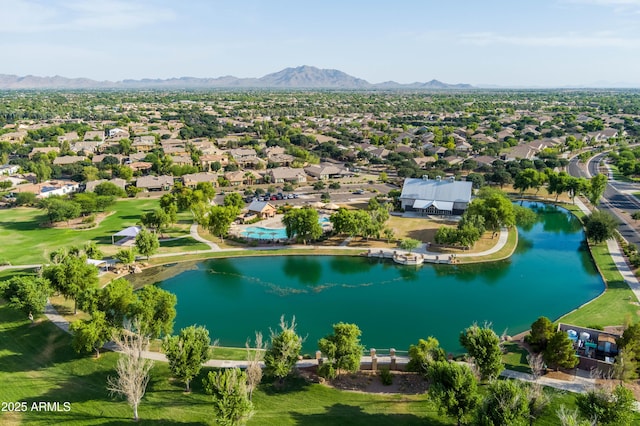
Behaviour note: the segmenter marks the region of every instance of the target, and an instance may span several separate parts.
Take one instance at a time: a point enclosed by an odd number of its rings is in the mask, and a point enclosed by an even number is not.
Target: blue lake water
[[[435,336],[447,351],[456,352],[460,350],[458,339],[459,332],[474,322],[491,322],[497,333],[515,334],[526,329],[541,315],[554,319],[592,299],[604,290],[604,285],[583,242],[584,236],[579,221],[564,210],[552,206],[530,205],[538,213],[539,221],[530,229],[520,229],[518,247],[510,260],[470,265],[425,265],[419,268],[402,266],[387,261],[345,256],[280,256],[215,259],[180,267],[189,269],[158,284],[177,295],[178,300],[175,330],[193,324],[206,325],[212,337],[218,338],[222,346],[240,346],[259,329],[267,336],[270,327],[276,329],[281,315],[296,316],[298,333],[306,337],[304,352],[314,353],[318,339],[331,332],[331,325],[340,321],[357,323],[362,331],[362,342],[366,347],[406,349],[420,338]]]

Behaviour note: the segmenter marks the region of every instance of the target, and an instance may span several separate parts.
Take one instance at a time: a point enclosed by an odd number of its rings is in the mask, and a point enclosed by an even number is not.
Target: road
[[[640,232],[638,232],[638,225],[630,218],[630,214],[640,209],[640,201],[631,193],[636,192],[640,192],[640,188],[637,184],[614,181],[610,180],[607,185],[606,189],[598,208],[615,216],[620,221],[619,232],[628,242],[640,247]],[[586,165],[586,170],[578,164],[578,158],[574,157],[570,162],[568,166],[568,171],[570,175],[578,177],[584,177],[588,178],[600,172],[608,173],[604,170],[600,171],[600,163],[607,154],[606,152],[592,157]]]

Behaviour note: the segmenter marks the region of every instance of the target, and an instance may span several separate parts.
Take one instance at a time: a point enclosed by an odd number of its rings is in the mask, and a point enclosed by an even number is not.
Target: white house
[[[467,209],[468,205],[471,200],[472,188],[472,182],[460,181],[455,181],[454,178],[430,180],[425,176],[422,178],[406,178],[404,182],[402,191],[400,197],[401,207],[406,211],[415,211],[421,214],[448,215],[454,214],[458,215],[463,213]]]

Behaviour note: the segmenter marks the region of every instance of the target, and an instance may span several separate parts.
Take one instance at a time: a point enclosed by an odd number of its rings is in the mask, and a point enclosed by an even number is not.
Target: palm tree
[[[253,180],[254,176],[252,172],[248,171],[244,174],[244,178],[245,177],[247,183],[245,184],[250,185],[254,184],[253,183]]]

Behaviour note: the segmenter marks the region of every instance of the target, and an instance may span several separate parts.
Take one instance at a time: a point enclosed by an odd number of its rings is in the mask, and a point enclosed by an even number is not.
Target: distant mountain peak
[[[127,89],[144,88],[173,89],[196,88],[262,88],[301,89],[305,88],[322,89],[366,90],[383,89],[421,89],[432,90],[455,89],[469,89],[473,86],[466,84],[447,84],[434,79],[426,83],[401,84],[393,81],[389,81],[377,84],[372,84],[365,80],[350,75],[335,69],[322,69],[307,65],[302,65],[297,67],[289,67],[277,72],[269,74],[259,78],[239,78],[228,75],[215,78],[201,78],[184,76],[165,79],[151,78],[135,79],[126,79],[118,82],[106,81],[97,81],[85,78],[68,78],[57,75],[52,77],[40,77],[31,75],[23,76],[0,74],[0,89],[10,90],[29,89],[97,89],[106,88]]]

